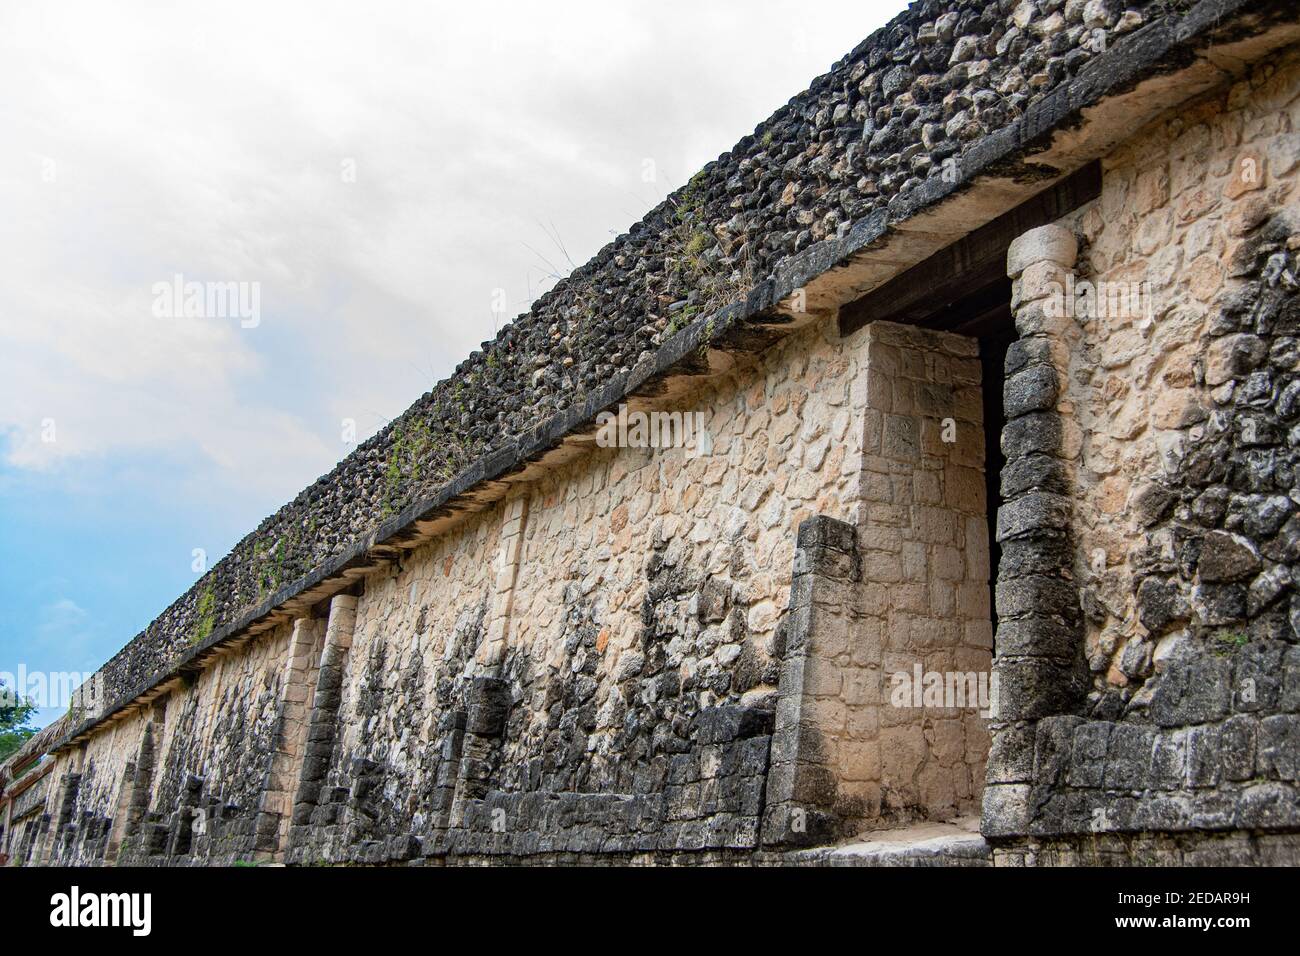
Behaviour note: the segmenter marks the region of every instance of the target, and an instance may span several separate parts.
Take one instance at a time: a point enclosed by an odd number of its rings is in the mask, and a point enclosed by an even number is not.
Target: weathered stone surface
[[[289,862],[724,862],[787,859],[782,847],[827,843],[852,828],[983,809],[986,837],[938,851],[870,849],[861,858],[919,861],[1041,860],[1295,862],[1295,718],[1300,706],[1296,420],[1300,415],[1294,224],[1276,208],[1295,187],[1289,126],[1299,70],[1291,54],[1135,134],[1106,157],[1100,197],[1012,246],[1014,321],[1025,337],[1007,352],[996,640],[992,631],[980,368],[975,340],[881,322],[839,339],[818,323],[777,340],[778,302],[833,268],[845,286],[817,300],[820,315],[860,294],[864,274],[889,275],[882,238],[945,246],[984,215],[965,169],[1022,152],[1074,164],[1052,131],[1094,122],[1093,99],[1129,61],[1117,55],[1096,67],[1083,27],[1117,37],[1169,11],[1094,2],[1003,7],[965,2],[911,9],[536,305],[401,418],[269,521],[105,670],[123,694],[175,676],[158,700],[85,737],[85,760],[61,752],[15,833],[22,860],[167,864],[284,858]],[[705,415],[714,450],[573,448],[570,461],[538,463],[539,454],[669,368],[699,372],[719,369],[671,396]],[[981,676],[998,653],[992,724],[972,707],[889,699],[894,675]],[[1149,287],[1156,305],[1131,314],[1048,315],[1042,298],[1066,280]],[[292,602],[329,570],[355,620],[315,631],[324,592]],[[1186,37],[1234,15],[1217,2],[1187,13]],[[1132,38],[1132,58],[1176,35],[1158,22]],[[260,607],[281,609],[260,633],[224,634]],[[994,173],[1046,182],[1057,170],[1034,160]],[[1258,189],[1231,185],[1246,157],[1265,175]],[[787,858],[836,863],[854,854],[820,849]],[[932,205],[942,197],[966,204],[960,224]],[[683,265],[688,242],[708,274]]]
[[[1157,680],[1150,708],[1151,717],[1158,725],[1168,727],[1201,724],[1222,719],[1230,710],[1232,698],[1231,673],[1231,661],[1213,656],[1198,656],[1172,662]]]
[[[1253,371],[1264,357],[1266,346],[1260,338],[1251,334],[1238,334],[1219,339],[1210,344],[1205,358],[1205,378],[1208,385],[1219,385]]]
[[[991,784],[985,788],[981,824],[982,833],[989,838],[1019,836],[1028,833],[1030,816],[1029,807],[1030,787],[1023,784]]]
[[[1073,266],[1078,256],[1078,244],[1075,236],[1070,230],[1057,225],[1048,225],[1029,230],[1011,243],[1007,258],[1007,275],[1013,278],[1020,276],[1030,265],[1039,262],[1049,262],[1065,267]]]
[[[1259,557],[1249,540],[1241,536],[1223,532],[1211,532],[1202,540],[1198,568],[1201,581],[1224,582],[1238,581],[1253,576],[1260,566]]]
[[[1070,501],[1064,497],[1043,492],[1033,492],[1008,503],[999,508],[997,535],[999,541],[1005,541],[1032,534],[1063,530],[1068,527],[1071,515]]]
[[[1006,380],[1003,399],[1004,411],[1008,418],[1015,417],[1035,411],[1042,411],[1054,407],[1060,392],[1056,370],[1048,366],[1036,366],[1013,375]]]

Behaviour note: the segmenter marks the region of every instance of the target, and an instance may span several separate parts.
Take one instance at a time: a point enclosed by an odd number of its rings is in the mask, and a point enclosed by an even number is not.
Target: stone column
[[[487,795],[510,704],[509,687],[505,681],[491,677],[477,677],[472,680],[466,690],[466,718],[461,744],[461,753],[453,795],[450,818],[452,827],[462,826],[466,801],[483,799]]]
[[[121,846],[130,809],[132,796],[132,785],[135,774],[136,761],[128,761],[125,766],[110,827],[103,858],[106,865],[113,865]]]
[[[70,769],[60,777],[57,792],[57,803],[41,854],[41,864],[57,864],[64,862],[61,858],[62,845],[73,821],[73,811],[80,788],[83,750],[78,748],[72,760]]]
[[[528,510],[528,498],[518,497],[508,502],[505,507],[499,547],[495,565],[496,573],[486,635],[478,653],[477,661],[484,676],[494,676],[504,659],[513,604],[513,593],[519,569]]]
[[[762,835],[765,845],[814,845],[836,838],[840,828],[838,781],[833,739],[842,731],[839,700],[843,682],[843,658],[850,653],[850,616],[860,569],[853,526],[822,515],[804,520],[798,531],[786,645],[780,675]]]
[[[140,850],[142,828],[148,813],[155,760],[155,734],[160,738],[163,732],[162,724],[152,719],[145,725],[139,752],[133,768],[129,775],[129,796],[124,817],[123,830],[113,862],[117,863],[119,857],[128,856],[135,850]]]
[[[283,672],[274,744],[262,790],[256,826],[254,847],[256,858],[282,860],[288,840],[292,802],[303,758],[303,747],[308,727],[310,701],[317,663],[316,653],[321,634],[321,622],[310,618],[298,618],[294,622]]]
[[[13,805],[12,798],[5,802],[5,817],[2,842],[0,842],[0,857],[8,857],[12,843]]]
[[[1040,720],[1075,712],[1085,695],[1087,672],[1082,649],[1082,618],[1074,575],[1072,472],[1081,447],[1080,431],[1064,396],[1071,345],[1080,334],[1068,310],[1057,308],[1079,251],[1071,231],[1051,224],[1031,230],[1012,243],[1008,253],[1008,274],[1014,281],[1012,303],[1020,339],[1007,351],[1004,399],[1007,420],[1001,443],[1007,462],[1002,473],[997,535],[1003,550],[997,579],[996,598],[999,618],[995,662],[999,694],[983,804],[982,832],[991,838],[1026,834],[1032,807],[1031,784],[1036,748],[1051,747],[1051,736],[1040,733]]]
[[[312,821],[312,813],[316,806],[333,758],[347,657],[352,644],[355,627],[358,597],[341,593],[332,599],[329,614],[294,800],[289,835],[285,850],[297,842],[294,836],[294,828],[308,826]]]

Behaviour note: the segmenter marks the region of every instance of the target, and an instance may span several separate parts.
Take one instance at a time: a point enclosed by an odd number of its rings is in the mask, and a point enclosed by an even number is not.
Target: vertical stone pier
[[[1014,281],[1012,302],[1019,339],[1007,352],[1004,403],[1007,420],[1001,443],[1007,461],[1001,476],[1002,505],[998,513],[997,534],[1002,550],[996,594],[999,625],[996,637],[995,671],[999,681],[999,698],[983,804],[982,832],[991,837],[1025,834],[1031,813],[1031,789],[1036,751],[1052,747],[1052,735],[1040,733],[1041,720],[1071,714],[1085,695],[1087,674],[1082,649],[1082,618],[1073,570],[1074,550],[1070,532],[1073,517],[1071,463],[1079,455],[1081,436],[1063,400],[1071,344],[1079,333],[1073,319],[1049,306],[1053,293],[1063,290],[1078,253],[1076,237],[1062,226],[1050,225],[1030,230],[1012,243],[1008,253],[1008,274]]]
[[[322,622],[311,618],[299,618],[295,621],[283,672],[275,735],[275,750],[271,757],[263,787],[256,826],[255,851],[258,858],[282,860],[288,839],[293,799],[304,756],[304,746],[311,716],[311,700],[318,676],[323,632]]]
[[[296,791],[292,806],[292,824],[290,828],[288,846],[293,846],[293,827],[308,825],[319,800],[333,758],[347,657],[351,647],[355,628],[358,599],[354,595],[341,594],[332,598],[327,624]]]
[[[766,844],[812,845],[835,837],[840,829],[834,739],[842,730],[842,707],[839,702],[843,685],[842,658],[850,655],[850,620],[860,568],[853,526],[825,516],[816,516],[803,522],[798,529],[787,643],[780,677],[762,836]]]

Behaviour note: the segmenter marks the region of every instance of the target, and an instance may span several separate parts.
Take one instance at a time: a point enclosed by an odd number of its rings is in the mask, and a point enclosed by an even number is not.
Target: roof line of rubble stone
[[[372,564],[375,547],[409,536],[414,524],[436,515],[477,486],[514,472],[557,446],[567,436],[591,429],[598,415],[660,379],[693,363],[704,346],[722,347],[753,334],[756,326],[780,323],[775,306],[818,277],[888,236],[897,225],[969,188],[982,176],[1002,175],[1045,147],[1052,133],[1079,123],[1082,109],[1129,90],[1146,77],[1181,68],[1190,61],[1192,47],[1210,33],[1249,19],[1249,34],[1287,17],[1286,3],[1239,0],[1203,0],[1181,16],[1167,15],[1125,36],[1007,125],[978,139],[963,149],[957,176],[932,176],[856,223],[842,235],[816,243],[780,262],[771,277],[756,284],[742,300],[696,319],[628,369],[617,373],[578,404],[560,411],[474,461],[432,493],[419,498],[301,576],[219,627],[160,667],[122,689],[97,716],[80,721],[67,714],[68,729],[46,752],[65,748],[164,683],[193,670],[214,647],[226,643],[292,599],[352,569]],[[834,68],[838,69],[868,53],[922,5],[918,4],[872,35]],[[149,628],[124,648],[106,668],[151,633]],[[26,747],[6,762],[30,758]],[[811,84],[810,93],[826,81],[828,74]]]

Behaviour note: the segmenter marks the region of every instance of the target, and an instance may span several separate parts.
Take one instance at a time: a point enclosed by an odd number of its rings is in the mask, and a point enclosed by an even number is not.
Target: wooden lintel
[[[917,265],[841,309],[839,319],[840,335],[850,335],[872,321],[885,321],[915,325],[930,324],[931,317],[974,292],[1005,280],[1005,256],[1012,241],[1030,229],[1054,222],[1100,195],[1101,165],[1094,160],[998,218],[944,248]]]

